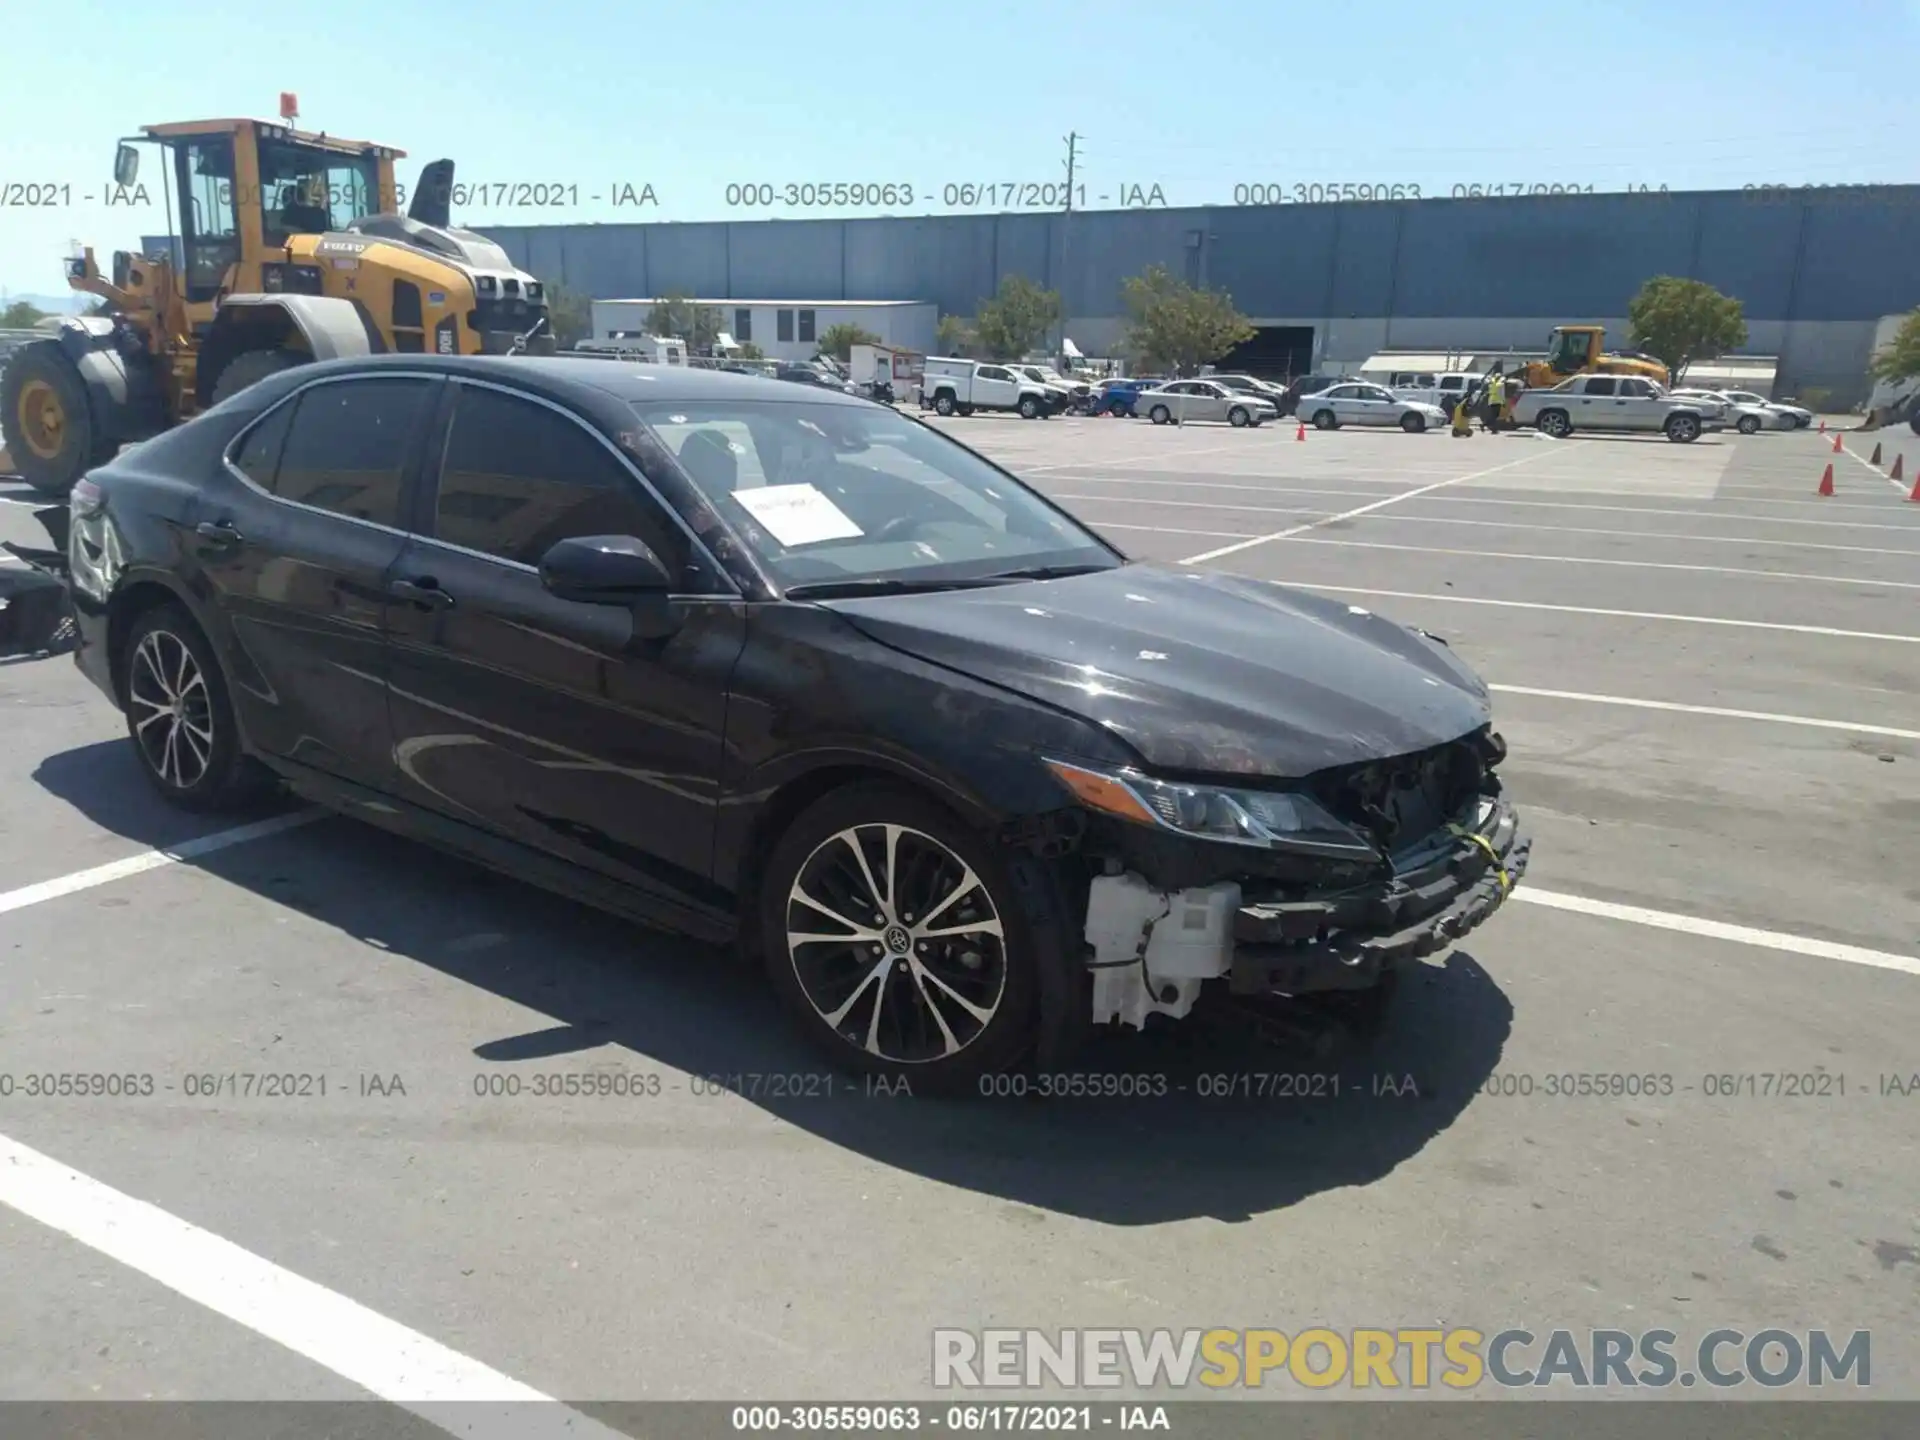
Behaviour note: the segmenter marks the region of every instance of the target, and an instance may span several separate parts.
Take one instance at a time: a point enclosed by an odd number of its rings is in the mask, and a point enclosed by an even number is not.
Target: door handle
[[[419,581],[399,580],[389,585],[389,594],[395,598],[409,602],[423,609],[449,609],[455,604],[454,596],[444,590],[428,577],[424,577]]]
[[[215,522],[201,522],[195,526],[195,532],[199,537],[219,545],[228,546],[239,543],[243,538],[228,519]]]

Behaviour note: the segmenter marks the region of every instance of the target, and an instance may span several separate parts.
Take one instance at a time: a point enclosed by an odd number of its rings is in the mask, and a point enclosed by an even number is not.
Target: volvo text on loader
[[[452,354],[545,353],[554,348],[544,288],[490,239],[449,224],[453,163],[443,159],[424,166],[411,208],[399,213],[393,163],[404,151],[253,120],[225,119],[151,126],[117,150],[113,179],[123,189],[137,183],[140,143],[160,146],[170,222],[178,199],[178,258],[116,252],[110,280],[99,273],[90,248],[67,263],[70,287],[106,298],[113,314],[63,318],[57,334],[14,351],[0,380],[0,423],[13,464],[33,487],[63,497],[82,474],[128,444],[178,424],[268,374],[313,360],[385,351]]]

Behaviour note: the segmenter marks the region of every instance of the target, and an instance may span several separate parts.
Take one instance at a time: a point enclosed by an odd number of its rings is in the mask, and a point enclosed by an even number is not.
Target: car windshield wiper
[[[916,579],[904,577],[850,577],[845,579],[803,583],[783,590],[784,599],[804,600],[876,595],[924,593],[1004,584],[1015,577],[988,576],[959,579]]]
[[[1042,566],[996,572],[984,579],[1000,581],[1055,579],[1100,572],[1119,567],[1105,564],[1071,564],[1065,565]]]

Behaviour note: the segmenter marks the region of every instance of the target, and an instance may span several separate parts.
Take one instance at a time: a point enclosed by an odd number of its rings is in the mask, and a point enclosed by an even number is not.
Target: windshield
[[[980,577],[1016,569],[1118,565],[1124,557],[1016,481],[933,429],[882,407],[755,400],[635,404],[640,419],[676,454],[690,479],[731,523],[781,588],[839,581],[890,579],[929,583]]]
[[[376,161],[370,156],[345,154],[286,141],[262,140],[258,149],[260,173],[260,205],[264,238],[269,245],[283,245],[290,235],[343,230],[353,220],[379,211]]]

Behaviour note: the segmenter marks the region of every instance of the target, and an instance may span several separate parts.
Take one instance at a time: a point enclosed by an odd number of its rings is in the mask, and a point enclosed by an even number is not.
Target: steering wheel
[[[921,517],[909,515],[901,515],[889,520],[874,534],[875,540],[884,543],[889,543],[908,539],[919,527],[922,522]]]

